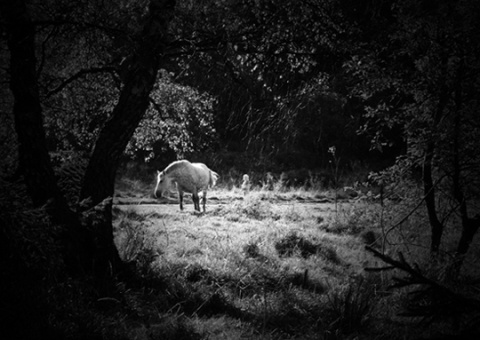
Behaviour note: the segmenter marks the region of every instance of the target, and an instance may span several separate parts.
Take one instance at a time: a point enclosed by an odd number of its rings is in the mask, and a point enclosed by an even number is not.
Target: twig
[[[95,67],[88,69],[83,69],[79,71],[73,75],[69,78],[65,80],[58,86],[54,89],[49,91],[46,95],[45,98],[47,98],[56,94],[63,90],[66,86],[78,79],[88,74],[103,73],[108,73],[112,74],[116,71],[116,67],[110,66],[105,66],[103,67]]]
[[[409,274],[409,277],[405,278],[394,278],[396,284],[392,285],[391,288],[397,288],[415,285],[423,285],[427,286],[423,291],[418,289],[417,293],[424,293],[431,290],[436,292],[435,296],[442,301],[435,301],[433,306],[438,306],[443,302],[444,312],[449,313],[448,307],[454,308],[456,307],[457,312],[480,311],[480,300],[456,292],[444,285],[425,276],[421,271],[417,264],[410,265],[406,260],[401,252],[398,253],[399,259],[398,261],[366,245],[366,249],[384,262],[391,266],[380,268],[365,268],[366,271],[375,271],[397,269],[401,270]],[[433,310],[427,311],[432,314],[437,314],[440,312]],[[428,316],[426,312],[427,308],[423,312],[423,316]]]

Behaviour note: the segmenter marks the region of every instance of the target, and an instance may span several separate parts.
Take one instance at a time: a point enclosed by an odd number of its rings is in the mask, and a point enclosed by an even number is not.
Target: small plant
[[[337,157],[336,151],[336,147],[334,146],[330,146],[332,147],[329,147],[328,151],[332,156],[333,160],[333,164],[331,159],[330,161],[331,167],[332,167],[332,171],[334,178],[335,199],[335,212],[337,216],[338,210],[338,205],[337,207],[338,197],[338,193],[339,171],[338,173],[339,167],[340,157]]]
[[[148,234],[144,225],[133,223],[129,220],[123,220],[119,225],[119,234],[121,235],[118,240],[118,244],[120,256],[127,262],[135,263],[136,267],[142,272],[144,273],[149,271],[150,265],[155,259],[157,255],[157,251],[154,246],[154,239]]]
[[[373,308],[373,290],[369,289],[368,283],[361,279],[358,281],[354,282],[343,289],[337,290],[333,290],[328,296],[328,302],[327,313],[328,317],[327,328],[327,333],[332,334],[339,334],[348,335],[360,330],[366,326],[370,313]]]

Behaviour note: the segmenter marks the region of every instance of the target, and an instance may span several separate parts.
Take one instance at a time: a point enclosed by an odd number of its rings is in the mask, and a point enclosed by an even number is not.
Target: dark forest
[[[1,303],[0,336],[4,339],[441,339],[460,336],[469,339],[480,338],[480,241],[477,234],[480,222],[480,2],[473,0],[358,0],[199,0],[13,0],[0,3],[0,293]],[[201,193],[204,211],[200,213],[197,194],[187,190],[183,207],[182,184],[177,180],[166,196],[158,189],[161,171],[176,160],[205,163],[217,175]]]

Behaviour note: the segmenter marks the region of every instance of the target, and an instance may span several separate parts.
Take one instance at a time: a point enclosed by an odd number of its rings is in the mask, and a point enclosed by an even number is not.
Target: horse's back
[[[204,164],[200,163],[192,163],[187,160],[175,161],[175,179],[178,185],[184,190],[188,192],[192,192],[196,189],[200,189],[204,187],[208,186],[208,181],[209,179],[208,174],[209,170]]]
[[[201,163],[192,163],[192,165],[198,169],[200,171],[199,176],[201,176],[202,180],[202,188],[203,186],[205,190],[208,187],[213,187],[219,177],[218,173],[215,172],[208,168],[205,164]]]
[[[211,171],[204,163],[192,163],[187,160],[179,160],[170,164],[164,171],[174,177],[176,182],[184,191],[191,192],[195,190],[206,190],[209,186],[213,186],[219,176],[216,172]]]

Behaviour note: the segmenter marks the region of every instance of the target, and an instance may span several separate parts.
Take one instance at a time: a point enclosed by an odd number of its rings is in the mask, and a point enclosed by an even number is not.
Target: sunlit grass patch
[[[168,205],[136,206],[123,207],[116,212],[118,227],[128,222],[135,228],[146,229],[130,242],[138,244],[137,250],[149,254],[142,247],[154,249],[152,258],[138,257],[145,264],[149,261],[150,275],[161,278],[169,295],[164,297],[164,301],[174,313],[188,315],[195,325],[194,330],[217,339],[226,334],[235,338],[247,334],[253,338],[288,338],[298,334],[321,334],[326,331],[348,327],[329,327],[324,321],[329,314],[329,322],[334,323],[333,312],[327,312],[328,299],[334,287],[345,287],[349,285],[350,278],[363,275],[363,266],[369,259],[364,250],[365,243],[370,240],[378,225],[370,225],[366,208],[359,204],[354,206],[314,203],[296,198],[290,193],[254,191],[240,197],[226,196],[232,193],[218,192],[219,201],[214,201],[204,214],[196,214],[188,210],[180,211],[177,206]],[[231,326],[235,319],[240,329],[233,331],[221,328]],[[292,199],[279,199],[281,194]],[[344,229],[330,230],[331,226]],[[352,230],[353,224],[360,230]]]
[[[238,214],[247,218],[261,220],[269,218],[274,219],[278,219],[279,215],[275,213],[272,207],[272,203],[265,200],[258,196],[250,196],[241,201],[235,202],[229,208]]]

